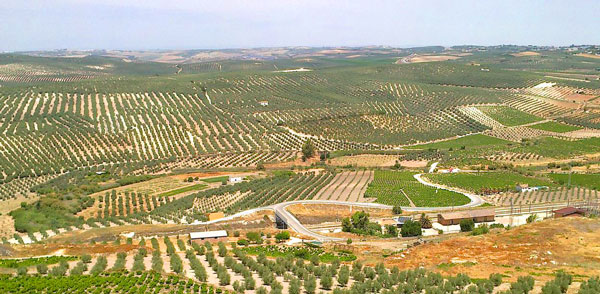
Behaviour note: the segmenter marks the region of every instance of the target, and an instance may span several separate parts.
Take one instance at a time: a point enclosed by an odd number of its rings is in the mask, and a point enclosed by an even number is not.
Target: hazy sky
[[[198,49],[291,46],[342,46],[375,45],[405,46],[474,44],[481,45],[512,44],[559,45],[582,44],[600,44],[600,1],[566,0],[562,1],[490,0],[463,1],[449,0],[442,1],[330,0],[289,1],[283,0],[169,0],[0,0],[0,51],[44,50],[65,48],[74,49]]]

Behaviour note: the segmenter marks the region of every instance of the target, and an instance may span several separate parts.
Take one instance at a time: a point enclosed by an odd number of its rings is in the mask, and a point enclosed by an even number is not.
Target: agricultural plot
[[[547,175],[551,180],[560,185],[565,185],[569,184],[569,180],[571,185],[575,186],[584,187],[590,189],[596,190],[600,190],[600,174],[584,174],[574,173],[570,175],[563,173],[552,173]]]
[[[165,238],[160,242],[152,238],[152,251],[142,247],[132,256],[132,252],[95,256],[86,260],[63,262],[57,265],[35,267],[30,271],[18,276],[0,276],[0,290],[8,293],[33,292],[43,292],[78,293],[84,291],[111,293],[151,292],[156,293],[198,293],[205,294],[228,293],[307,293],[341,291],[357,290],[361,293],[383,293],[390,288],[412,292],[419,287],[435,291],[447,288],[462,290],[469,288],[493,289],[501,284],[501,279],[487,280],[474,285],[468,275],[446,276],[420,268],[401,271],[396,267],[388,270],[382,262],[374,266],[365,266],[360,262],[340,263],[348,258],[348,254],[332,252],[323,253],[316,249],[297,247],[253,247],[228,249],[222,242],[215,246],[194,244],[190,246],[181,240],[175,245],[171,239]],[[277,258],[267,258],[267,253]],[[257,256],[246,252],[258,252]]]
[[[374,172],[367,170],[347,172],[338,173],[333,180],[316,194],[314,199],[323,200],[330,200],[341,201],[358,202],[367,201],[363,196],[367,188],[367,184],[372,181]]]
[[[229,214],[248,209],[294,200],[310,200],[335,177],[335,173],[324,171],[293,174],[294,173],[285,173],[270,177],[221,187],[189,195],[160,206],[149,214],[151,219],[161,222],[191,222],[204,213],[211,212],[217,210],[223,210]]]
[[[496,121],[500,123],[505,126],[517,126],[534,122],[538,121],[542,119],[533,115],[505,106],[479,106],[478,109]]]
[[[375,198],[376,202],[391,205],[427,207],[454,206],[464,205],[470,202],[469,198],[459,193],[438,189],[421,184],[413,177],[416,173],[412,172],[396,171],[385,171],[375,170],[374,179],[369,185],[365,193],[365,198]]]
[[[497,146],[503,146],[511,143],[508,141],[480,134],[476,134],[462,137],[455,139],[426,144],[417,145],[406,147],[409,149],[459,149],[465,148],[466,149],[471,149],[480,147]]]
[[[450,187],[454,187],[475,193],[482,194],[493,194],[503,192],[514,191],[517,184],[526,184],[532,187],[537,186],[554,186],[554,183],[544,178],[538,178],[525,176],[517,173],[509,172],[481,172],[477,173],[459,173],[437,174],[427,174],[423,176],[432,182]]]
[[[529,127],[531,128],[557,133],[565,133],[573,131],[580,130],[581,128],[582,127],[573,126],[555,122],[551,121],[549,122],[544,123],[536,124]]]
[[[507,193],[503,193],[492,196],[489,197],[490,201],[496,205],[500,206],[523,205],[544,203],[561,202],[588,201],[597,202],[599,198],[598,190],[592,190],[580,187],[567,188],[563,186],[558,188],[544,189],[520,193],[513,192]]]
[[[29,190],[33,187],[37,185],[50,180],[57,177],[59,175],[44,175],[46,176],[35,177],[31,177],[16,179],[7,183],[0,184],[0,200],[5,200],[17,198],[20,196],[28,197],[33,193]]]
[[[534,128],[519,126],[509,127],[496,129],[484,132],[484,134],[490,136],[494,137],[508,141],[516,142],[520,142],[524,139],[530,139],[539,137],[544,136],[548,136],[553,135],[553,133],[545,130]]]

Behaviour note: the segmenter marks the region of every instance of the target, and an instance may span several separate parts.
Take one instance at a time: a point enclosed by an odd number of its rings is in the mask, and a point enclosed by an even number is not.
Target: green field
[[[176,195],[187,192],[201,190],[209,186],[202,184],[195,184],[193,185],[192,185],[180,188],[162,193],[157,195],[157,197],[168,197]]]
[[[547,122],[530,126],[530,128],[560,133],[564,133],[573,131],[581,129],[581,127],[573,126],[556,122],[552,121],[548,122]]]
[[[411,172],[405,172],[376,170],[373,181],[369,184],[365,193],[365,197],[377,198],[376,202],[391,205],[409,206],[409,202],[404,193],[408,196],[416,206],[430,207],[451,206],[463,205],[470,202],[469,198],[459,193],[438,189],[420,184],[413,176],[417,173]]]
[[[489,116],[495,120],[506,126],[516,126],[534,122],[542,120],[542,118],[520,111],[516,109],[504,106],[482,106],[478,107],[481,111]]]
[[[571,176],[571,186],[577,186],[586,187],[591,189],[600,190],[600,174],[583,174],[573,173]],[[551,173],[553,174],[547,174],[549,178],[556,183],[560,185],[567,185],[569,182],[569,174]]]
[[[437,174],[427,174],[425,177],[435,183],[438,183],[447,186],[460,188],[471,192],[485,194],[503,192],[514,190],[517,184],[527,184],[530,186],[553,186],[554,184],[549,180],[525,176],[517,173],[509,172],[481,172],[479,173],[459,173]]]
[[[455,139],[433,143],[427,144],[418,145],[407,147],[407,149],[456,149],[456,150],[464,148],[469,149],[480,147],[495,146],[500,146],[510,144],[511,142],[497,138],[484,135],[480,134],[471,135],[462,137]]]
[[[516,147],[509,149],[514,152],[539,154],[545,157],[555,158],[560,159],[588,153],[600,152],[600,138],[596,138],[582,139],[574,141],[569,141],[551,137],[543,137],[543,138],[532,140],[521,145],[517,145]]]
[[[214,177],[201,179],[201,181],[208,183],[215,183],[219,182],[228,181],[229,176],[220,176],[218,177]]]
[[[204,283],[198,283],[183,277],[173,275],[163,276],[159,273],[151,272],[146,272],[139,274],[123,272],[114,272],[112,273],[104,273],[97,275],[83,275],[54,277],[46,276],[35,276],[31,275],[27,276],[11,277],[4,275],[0,277],[0,292],[5,293],[184,293],[215,293],[215,287]]]

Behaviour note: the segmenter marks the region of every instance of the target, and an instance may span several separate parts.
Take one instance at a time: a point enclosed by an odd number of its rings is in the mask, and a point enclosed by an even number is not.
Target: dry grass
[[[532,56],[539,56],[540,54],[541,53],[530,51],[523,51],[525,52],[514,53],[510,55],[517,57]]]
[[[537,223],[523,226],[506,231],[501,229],[482,236],[458,236],[436,243],[430,243],[412,248],[402,253],[385,258],[386,265],[404,268],[411,268],[422,266],[429,269],[442,271],[447,274],[466,273],[472,277],[483,278],[494,272],[503,273],[510,276],[513,281],[518,275],[541,274],[540,279],[550,279],[553,272],[560,269],[564,269],[577,275],[592,276],[600,274],[600,234],[596,234],[600,226],[600,221],[595,219],[579,218],[562,218],[564,219],[547,220]]]
[[[587,58],[600,59],[600,55],[585,53],[578,53],[580,54],[576,54],[576,56],[587,57]]]
[[[40,198],[37,196],[30,196],[27,198],[20,195],[15,198],[2,201],[2,205],[0,205],[0,238],[3,237],[11,238],[15,232],[14,227],[14,222],[11,216],[8,215],[9,212],[18,208],[22,202],[31,203],[35,201]]]

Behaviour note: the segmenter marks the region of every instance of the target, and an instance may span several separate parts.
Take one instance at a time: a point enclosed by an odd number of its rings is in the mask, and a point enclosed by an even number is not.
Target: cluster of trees
[[[365,235],[372,235],[386,237],[398,237],[398,232],[397,227],[393,225],[386,225],[384,234],[382,233],[382,229],[380,225],[376,223],[369,221],[369,214],[363,211],[356,211],[351,217],[347,217],[342,219],[342,230],[345,232],[351,232],[356,234]]]

